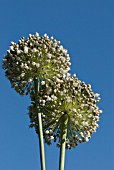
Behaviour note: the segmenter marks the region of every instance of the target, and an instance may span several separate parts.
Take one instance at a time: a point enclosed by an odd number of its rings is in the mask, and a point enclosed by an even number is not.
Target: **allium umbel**
[[[29,34],[29,37],[25,39],[24,37],[21,38],[18,42],[18,43],[11,42],[9,51],[8,49],[7,51],[7,55],[4,57],[2,66],[4,70],[6,70],[5,74],[6,76],[10,81],[12,86],[16,91],[22,95],[26,93],[27,94],[34,89],[34,78],[36,77],[39,79],[43,80],[54,77],[55,76],[59,78],[63,77],[67,72],[68,72],[70,63],[69,60],[70,59],[68,53],[67,55],[67,50],[64,49],[63,46],[59,45],[61,41],[58,41],[52,37],[49,38],[46,33],[44,36],[40,37],[38,33],[37,33],[34,35]]]
[[[27,38],[22,37],[17,43],[11,42],[9,51],[7,49],[7,53],[3,59],[2,67],[5,71],[5,75],[9,80],[12,86],[19,94],[24,95],[30,94],[31,104],[28,108],[29,112],[30,124],[30,128],[34,127],[37,134],[39,138],[39,148],[41,168],[43,170],[45,170],[45,162],[44,145],[44,141],[49,145],[53,142],[51,141],[57,142],[57,146],[61,148],[60,149],[59,170],[64,170],[65,148],[70,149],[76,147],[79,143],[84,142],[88,142],[91,137],[91,133],[96,132],[100,115],[102,112],[97,105],[100,100],[99,94],[92,91],[90,83],[87,85],[83,82],[78,79],[74,73],[72,77],[69,72],[71,63],[69,62],[70,58],[68,53],[67,55],[67,50],[60,45],[60,41],[58,41],[52,37],[48,37],[45,33],[41,38],[37,32],[35,35],[29,34],[29,37]]]
[[[92,133],[96,131],[96,129],[98,126],[97,122],[99,121],[99,114],[103,112],[101,111],[95,103],[99,102],[100,98],[98,93],[94,94],[92,91],[91,86],[90,84],[86,85],[83,81],[82,83],[78,78],[76,78],[74,74],[71,78],[68,73],[65,77],[61,77],[59,80],[56,76],[51,79],[52,80],[48,79],[43,84],[38,97],[39,111],[40,111],[42,115],[43,127],[43,131],[44,139],[47,144],[51,144],[51,140],[57,141],[57,145],[60,146],[61,129],[63,125],[63,118],[64,114],[68,119],[67,126],[66,125],[67,130],[66,141],[66,148],[69,149],[72,147],[76,147],[77,146],[79,142],[87,142],[91,136]],[[37,114],[35,114],[35,108],[34,95],[35,95],[32,91],[31,95],[32,103],[30,107],[29,108],[29,115],[31,122],[30,127],[35,127],[36,131],[37,134],[38,132],[38,127]]]

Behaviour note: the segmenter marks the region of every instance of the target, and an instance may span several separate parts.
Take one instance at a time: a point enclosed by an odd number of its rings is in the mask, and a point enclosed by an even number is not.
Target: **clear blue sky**
[[[78,78],[87,83],[92,84],[93,91],[100,93],[102,99],[98,106],[103,110],[99,123],[101,127],[93,134],[90,142],[78,145],[78,148],[66,151],[66,159],[65,170],[114,170],[114,106],[113,102],[114,90],[113,91],[114,83],[113,73],[114,57],[114,1],[112,0],[46,0],[21,0],[17,1],[13,0],[0,0],[0,64],[3,57],[9,47],[10,41],[15,41],[16,43],[21,36],[28,36],[28,34],[38,32],[42,35],[46,33],[53,36],[57,39],[60,40],[62,45],[68,50],[71,57],[72,67],[71,65],[72,73],[76,73]],[[4,77],[4,72],[0,67],[0,144],[0,170],[40,170],[39,153],[39,149],[37,136],[33,130],[28,128],[29,120],[27,113],[27,108],[30,103],[29,97],[21,97],[12,89],[11,89],[9,81]],[[47,170],[58,170],[59,153],[59,149],[53,145],[49,147],[45,145],[46,157],[46,162]]]

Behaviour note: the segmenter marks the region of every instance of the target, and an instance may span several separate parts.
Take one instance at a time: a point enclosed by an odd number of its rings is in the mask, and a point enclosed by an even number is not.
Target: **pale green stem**
[[[36,111],[37,112],[38,116],[38,126],[39,130],[38,128],[39,134],[39,142],[40,152],[40,156],[41,170],[45,170],[45,161],[44,146],[43,135],[42,124],[41,113],[38,113],[39,112],[38,103],[37,104],[38,99],[39,87],[40,87],[39,83],[38,78],[36,78],[34,79],[35,93]]]
[[[60,151],[59,166],[59,170],[64,170],[65,158],[65,152],[66,140],[67,130],[68,118],[67,114],[63,114],[65,115],[62,115],[61,119],[60,132]]]

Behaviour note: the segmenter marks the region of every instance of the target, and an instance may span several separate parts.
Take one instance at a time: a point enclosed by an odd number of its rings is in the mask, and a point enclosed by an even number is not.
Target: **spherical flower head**
[[[22,95],[26,93],[27,94],[31,91],[33,90],[34,84],[34,77],[36,77],[42,80],[44,80],[50,78],[54,76],[62,77],[68,72],[70,63],[69,60],[69,56],[64,48],[60,46],[60,42],[55,39],[49,38],[46,33],[44,36],[40,37],[38,33],[34,35],[29,34],[29,37],[25,39],[24,37],[21,38],[18,42],[18,43],[11,42],[10,47],[10,48],[7,52],[6,56],[3,58],[3,62],[2,66],[5,71],[6,69],[5,73],[6,77],[10,80],[12,86],[18,93],[22,94]]]
[[[93,93],[90,85],[89,84],[87,85],[74,76],[70,77],[69,75],[63,78],[61,78],[59,82],[55,76],[54,80],[50,82],[49,80],[45,81],[45,83],[42,87],[42,89],[40,92],[38,100],[40,111],[42,114],[43,127],[44,139],[47,144],[51,144],[51,140],[57,141],[57,145],[60,146],[60,144],[61,128],[63,124],[62,120],[62,116],[65,115],[68,117],[67,131],[66,148],[69,149],[72,147],[76,147],[77,146],[79,142],[87,142],[90,138],[92,133],[95,132],[98,125],[97,123],[99,119],[99,115],[101,112],[97,106],[96,103],[100,100],[98,96],[98,93],[97,95]],[[29,114],[31,122],[30,126],[35,127],[36,131],[37,134],[38,132],[38,125],[37,116],[35,113],[35,105],[34,98],[33,96],[33,101],[31,106],[29,108]]]

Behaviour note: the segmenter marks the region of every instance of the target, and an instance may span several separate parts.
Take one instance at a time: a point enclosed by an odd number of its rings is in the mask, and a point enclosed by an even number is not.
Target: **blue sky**
[[[91,139],[88,143],[80,144],[77,148],[66,151],[66,157],[65,170],[113,170],[114,168],[114,126],[114,113],[113,96],[114,92],[113,88],[114,80],[113,75],[114,67],[113,69],[114,57],[114,11],[113,13],[114,4],[113,0],[70,0],[31,0],[22,0],[18,1],[10,0],[0,0],[0,64],[3,57],[9,47],[10,41],[17,42],[20,37],[23,36],[27,37],[29,33],[39,32],[41,36],[45,33],[61,41],[61,44],[68,50],[71,57],[71,73],[76,73],[78,78],[81,80],[91,84],[94,92],[100,93],[102,99],[98,106],[103,110],[99,123],[100,127],[98,128],[97,133],[93,134]],[[29,120],[27,113],[27,108],[30,103],[29,97],[21,97],[11,88],[9,82],[4,75],[4,71],[0,68],[0,112],[0,170],[40,170],[39,151],[38,140],[37,136],[33,130],[28,128]],[[54,145],[50,146],[45,146],[46,162],[47,170],[58,170],[59,153],[59,149]]]

